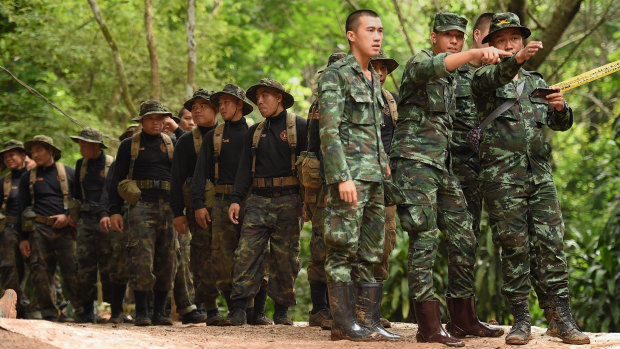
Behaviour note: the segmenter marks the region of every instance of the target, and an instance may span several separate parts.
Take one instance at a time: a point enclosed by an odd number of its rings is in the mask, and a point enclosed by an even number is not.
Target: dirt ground
[[[0,319],[0,348],[15,348],[34,349],[63,348],[242,348],[246,349],[263,348],[323,348],[327,349],[358,348],[447,348],[438,344],[415,343],[416,325],[407,323],[394,323],[393,331],[406,335],[404,341],[395,343],[380,342],[372,343],[358,343],[346,341],[330,342],[330,332],[314,327],[308,327],[306,323],[297,323],[292,327],[282,325],[261,327],[253,326],[231,327],[207,327],[203,325],[182,325],[178,323],[170,327],[136,327],[130,324],[113,325],[109,324],[100,325],[90,324],[60,324],[37,320]],[[526,348],[543,348],[547,349],[572,347],[544,334],[545,329],[534,327],[532,339]],[[578,348],[620,348],[620,333],[607,333],[603,334],[590,334],[592,345],[582,346]],[[475,348],[509,348],[504,342],[504,337],[490,339],[486,338],[466,338],[466,347]]]

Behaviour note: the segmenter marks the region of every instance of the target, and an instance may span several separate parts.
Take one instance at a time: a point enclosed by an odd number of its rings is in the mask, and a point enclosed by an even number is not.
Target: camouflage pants
[[[59,266],[67,293],[71,302],[76,309],[83,303],[79,296],[77,270],[77,265],[75,257],[76,251],[76,233],[74,228],[68,226],[62,229],[56,229],[40,223],[35,223],[35,231],[30,233],[29,241],[31,249],[30,264],[31,280],[40,309],[42,317],[56,316],[60,315],[59,310],[56,305],[52,283],[57,265]]]
[[[395,246],[396,240],[396,205],[385,207],[385,218],[384,241],[383,253],[381,263],[375,266],[374,271],[374,275],[377,282],[380,282],[388,279],[389,273],[389,267],[388,263],[389,257]]]
[[[129,261],[130,284],[134,291],[170,291],[173,287],[173,280],[176,269],[176,251],[175,247],[176,233],[172,226],[172,214],[169,204],[162,199],[156,202],[139,201],[135,206],[130,206],[128,213],[128,240],[127,245]]]
[[[192,233],[182,234],[177,234],[178,239],[175,243],[176,249],[176,264],[177,268],[175,274],[173,290],[173,295],[177,309],[177,311],[180,315],[184,315],[192,311],[198,309],[194,303],[195,294],[192,274],[190,270],[190,243],[192,239]]]
[[[212,226],[211,257],[217,288],[223,294],[230,294],[232,290],[233,267],[235,262],[235,251],[239,245],[239,241],[242,224],[235,225],[228,219],[228,210],[231,196],[218,194],[215,203],[215,207],[211,210]],[[239,223],[244,221],[244,205],[240,211]]]
[[[115,284],[123,285],[127,284],[129,277],[129,259],[127,246],[128,244],[128,234],[125,232],[120,232],[110,229],[109,233],[110,237],[112,252],[112,257],[110,263],[110,281]],[[126,223],[125,216],[124,219]]]
[[[375,266],[381,262],[382,253],[384,245],[384,234],[385,216],[383,183],[354,180],[357,192],[357,208],[340,199],[339,192],[337,184],[329,185],[326,211],[324,240],[327,249],[326,256],[325,269],[328,283],[356,281],[357,282],[375,282],[374,273]]]
[[[98,222],[97,215],[82,212],[77,227],[77,250],[76,255],[78,266],[78,276],[80,292],[84,302],[91,302],[97,299],[97,273],[99,272],[100,280],[102,285],[104,301],[109,302],[111,301],[110,269],[112,256],[112,245],[110,237],[107,233],[100,231]]]
[[[448,272],[449,280],[448,291],[452,297],[461,298],[473,295],[473,274],[477,242],[471,227],[471,219],[466,209],[465,199],[456,178],[448,173],[417,161],[399,158],[391,161],[393,180],[402,191],[406,200],[404,204],[398,205],[397,209],[402,227],[409,235],[409,282],[410,294],[417,303],[432,300],[434,292],[432,272],[437,253],[440,232],[444,233],[448,250],[449,264]]]
[[[7,223],[4,231],[0,232],[0,295],[2,290],[11,289],[15,290],[18,296],[18,305],[23,297],[23,292],[20,284],[24,273],[24,264],[21,253],[19,250],[19,234],[12,223]]]
[[[310,251],[310,257],[307,269],[309,284],[318,283],[326,283],[325,265],[326,249],[324,240],[325,220],[326,211],[324,201],[323,186],[316,191],[317,200],[310,203],[309,200],[306,204],[306,214],[310,217],[312,224],[312,234],[309,245]]]
[[[300,246],[300,232],[303,225],[301,200],[299,194],[293,194],[270,198],[251,193],[245,204],[245,215],[239,241],[239,245],[235,253],[235,262],[233,270],[233,285],[231,299],[252,298],[257,294],[263,282],[265,272],[266,260],[269,277],[267,293],[275,302],[287,306],[296,305],[294,288],[296,279],[301,266],[299,256]]]
[[[484,198],[489,208],[489,214],[493,223],[494,240],[502,247],[502,266],[504,281],[502,292],[510,299],[528,297],[530,290],[531,265],[530,261],[534,255],[539,274],[533,276],[538,277],[543,290],[550,296],[568,293],[568,276],[566,259],[563,249],[564,226],[558,198],[553,182],[535,184],[531,181],[523,185],[487,182],[483,183]]]
[[[472,228],[477,239],[480,235],[480,228],[482,208],[482,195],[478,178],[480,170],[480,164],[477,156],[473,156],[468,159],[462,159],[458,157],[455,157],[452,165],[453,172],[459,182],[467,204],[467,209],[472,219]]]

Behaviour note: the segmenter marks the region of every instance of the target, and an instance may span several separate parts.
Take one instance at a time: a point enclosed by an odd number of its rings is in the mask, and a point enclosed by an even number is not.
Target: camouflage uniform
[[[383,232],[385,221],[385,212],[382,183],[387,165],[387,159],[381,140],[382,108],[384,104],[382,99],[379,78],[370,65],[369,68],[372,74],[372,86],[363,74],[355,57],[350,52],[346,57],[328,67],[319,78],[319,103],[321,146],[326,181],[328,188],[324,238],[327,249],[325,269],[328,283],[345,283],[353,281],[374,282],[373,267],[380,262],[383,249]],[[338,183],[353,179],[358,195],[358,208],[340,199]]]
[[[446,70],[445,61],[446,53],[435,54],[431,51],[424,50],[409,60],[403,74],[398,109],[399,117],[390,154],[393,180],[405,195],[405,203],[398,205],[398,213],[403,229],[409,233],[409,281],[410,293],[416,302],[424,302],[433,299],[433,282],[432,271],[438,247],[440,229],[445,233],[449,256],[449,293],[456,298],[467,297],[473,294],[473,272],[477,242],[471,227],[471,218],[466,209],[467,205],[458,181],[451,171],[450,143],[455,102],[454,90],[456,82],[452,73]]]

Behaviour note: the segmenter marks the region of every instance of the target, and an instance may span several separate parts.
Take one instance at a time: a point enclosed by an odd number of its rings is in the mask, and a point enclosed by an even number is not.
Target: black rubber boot
[[[395,341],[402,340],[402,335],[388,331],[383,327],[380,321],[382,292],[382,283],[374,282],[363,282],[358,284],[358,297],[356,307],[358,320],[360,325],[369,329],[383,336],[386,340]]]
[[[561,295],[559,296],[555,296],[551,298],[552,314],[552,318],[557,330],[557,337],[561,339],[564,343],[581,345],[590,343],[589,337],[580,330],[574,321],[571,312],[569,299],[568,295]]]
[[[76,321],[78,323],[95,323],[94,305],[94,301],[86,301],[83,305],[83,312],[78,315]]]
[[[263,326],[268,325],[272,325],[275,323],[265,315],[265,310],[267,295],[266,289],[260,289],[258,293],[255,295],[254,300],[253,316],[250,317],[249,311],[247,315],[248,324],[253,325]]]
[[[359,325],[356,320],[355,307],[354,285],[353,282],[340,282],[338,283],[328,284],[329,292],[329,299],[331,311],[333,319],[331,333],[331,340],[370,341],[385,340],[383,336],[366,328]]]
[[[136,326],[151,326],[152,324],[151,317],[149,316],[148,297],[149,292],[143,291],[134,291],[136,316],[134,324]]]
[[[111,288],[110,293],[111,291],[111,316],[109,320],[110,323],[117,324],[124,322],[123,311],[123,301],[125,294],[126,288],[126,284],[114,284]]]
[[[276,302],[274,308],[274,324],[279,325],[277,324],[283,325],[292,326],[293,322],[288,313],[288,306],[283,305]]]
[[[531,335],[531,319],[529,311],[529,304],[527,298],[523,298],[517,299],[510,300],[511,311],[514,318],[514,323],[505,339],[506,344],[517,345],[524,345],[528,343]]]
[[[228,316],[223,325],[226,326],[241,326],[247,324],[246,307],[247,309],[247,298],[241,298],[243,299],[232,300],[229,304],[229,312]]]
[[[167,314],[166,310],[166,306],[169,292],[167,291],[154,291],[154,301],[153,314],[152,321],[153,325],[164,326],[172,326],[173,322]]]

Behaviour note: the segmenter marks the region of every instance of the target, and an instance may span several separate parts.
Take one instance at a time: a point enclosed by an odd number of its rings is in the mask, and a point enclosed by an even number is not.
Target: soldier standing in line
[[[97,275],[99,274],[103,292],[103,299],[107,302],[111,302],[112,288],[109,276],[112,253],[110,236],[99,229],[98,216],[100,209],[99,204],[103,190],[105,178],[114,159],[101,149],[106,149],[101,132],[93,128],[86,127],[76,136],[71,136],[72,140],[80,145],[80,153],[84,157],[76,161],[76,170],[77,176],[72,189],[76,199],[80,200],[79,211],[79,218],[77,222],[77,242],[76,257],[78,264],[78,276],[80,292],[83,298],[84,312],[78,317],[77,322],[96,322],[96,316],[94,310],[94,302],[97,298]]]
[[[307,135],[306,120],[287,111],[294,103],[294,99],[278,81],[266,78],[248,89],[248,98],[255,103],[265,120],[251,127],[247,133],[240,158],[229,210],[229,219],[235,224],[242,224],[239,246],[235,252],[231,298],[233,304],[229,318],[236,324],[246,323],[246,302],[257,294],[261,288],[266,266],[269,274],[267,289],[268,295],[275,301],[274,324],[293,325],[292,321],[288,314],[288,307],[296,304],[294,289],[295,281],[300,268],[300,261],[298,257],[300,232],[303,225],[300,185],[296,175],[296,160],[302,150],[307,148],[307,140],[304,136],[298,139],[297,135]],[[243,222],[239,221],[240,205],[247,196]]]
[[[192,131],[196,127],[197,123],[194,119],[192,110],[184,106],[179,111],[176,117],[171,117],[178,125],[183,131],[188,132]]]
[[[0,161],[11,170],[0,181],[0,288],[5,290],[12,289],[16,292],[16,309],[18,318],[25,318],[25,310],[21,302],[24,296],[21,286],[21,282],[24,276],[24,262],[19,251],[19,234],[16,225],[18,221],[19,209],[18,194],[18,190],[20,179],[27,171],[25,164],[26,152],[22,142],[15,140],[9,140],[4,144],[4,148],[0,152]]]
[[[473,276],[477,243],[463,193],[451,170],[450,143],[455,106],[454,90],[456,85],[453,72],[459,67],[474,59],[494,63],[509,53],[492,48],[481,48],[461,52],[467,20],[453,13],[438,13],[435,18],[431,35],[432,50],[423,50],[408,61],[403,74],[398,107],[399,120],[396,126],[390,157],[394,183],[398,186],[404,197],[404,203],[398,205],[397,210],[402,227],[409,235],[409,283],[410,293],[414,300],[414,311],[420,328],[415,338],[421,342],[437,342],[452,346],[464,346],[463,342],[452,336],[463,337],[467,335],[486,336],[502,336],[503,330],[489,326],[479,321],[476,315],[474,299]],[[432,272],[437,253],[440,229],[445,234],[449,257],[449,280],[447,301],[450,312],[449,333],[444,330],[440,319],[439,300],[434,298],[433,279]]]
[[[488,120],[489,127],[484,130],[480,146],[481,180],[484,199],[488,207],[494,235],[502,248],[502,262],[504,282],[502,293],[508,298],[515,321],[510,332],[506,337],[506,344],[527,344],[530,338],[531,326],[528,298],[530,290],[530,260],[535,257],[541,285],[550,299],[550,310],[546,313],[551,334],[570,344],[590,344],[589,337],[578,329],[572,317],[569,302],[568,275],[566,258],[563,248],[564,224],[549,161],[551,157],[551,146],[545,141],[542,125],[558,131],[568,130],[573,125],[573,114],[559,89],[543,98],[538,98],[530,95],[537,88],[548,88],[547,84],[539,73],[522,69],[523,65],[542,48],[542,41],[533,41],[524,46],[525,39],[530,36],[530,30],[520,24],[518,17],[512,13],[496,13],[492,18],[489,33],[482,41],[513,55],[492,66],[484,66],[476,71],[471,84],[479,121]],[[514,100],[507,109],[501,107],[510,99]],[[495,111],[500,111],[494,119],[488,116]],[[533,241],[534,249],[529,251]]]
[[[171,175],[170,171],[175,140],[163,133],[164,126],[173,129],[177,134],[183,132],[170,117],[172,114],[159,101],[149,100],[140,104],[140,116],[134,119],[142,124],[143,131],[123,141],[119,147],[111,185],[109,189],[111,221],[112,228],[123,232],[124,226],[121,210],[125,199],[130,205],[127,213],[128,227],[128,252],[130,260],[130,283],[134,292],[136,304],[135,326],[162,325],[173,325],[166,313],[166,305],[169,292],[172,288],[176,266],[176,254],[175,245],[176,235],[172,226],[172,212],[169,204]],[[154,294],[153,317],[149,317],[147,296],[152,290]]]
[[[382,112],[383,102],[379,77],[370,64],[370,58],[379,54],[383,36],[383,28],[379,16],[371,10],[359,10],[350,14],[346,21],[346,35],[351,50],[347,56],[328,67],[319,78],[318,95],[319,105],[321,150],[328,193],[327,197],[324,240],[327,248],[325,268],[329,292],[329,301],[333,319],[331,333],[332,340],[345,339],[359,341],[386,340],[399,340],[402,336],[385,330],[380,322],[380,306],[382,294],[382,284],[374,279],[374,266],[380,263],[383,248],[385,217],[383,182],[390,172],[381,138]],[[360,322],[356,322],[356,306]],[[356,298],[355,282],[359,288]]]
[[[77,264],[75,259],[76,239],[75,223],[69,218],[69,202],[73,194],[71,190],[74,186],[74,169],[59,162],[61,150],[54,145],[52,137],[38,135],[24,144],[26,151],[31,154],[37,166],[22,176],[19,186],[18,201],[20,205],[17,228],[20,233],[20,249],[24,257],[30,258],[30,271],[34,289],[43,318],[49,321],[66,321],[55,303],[51,286],[57,263],[60,267],[65,287],[78,315],[83,311],[78,291]]]
[[[205,322],[210,325],[216,325],[223,320],[219,313],[216,300],[219,295],[216,285],[214,273],[211,261],[211,231],[210,226],[205,229],[196,223],[191,196],[191,185],[197,159],[204,135],[215,128],[217,124],[217,112],[210,99],[214,92],[199,88],[185,104],[186,110],[191,110],[191,116],[197,125],[194,129],[180,137],[175,147],[172,166],[172,177],[171,206],[174,216],[174,228],[180,234],[179,239],[182,255],[176,279],[182,278],[186,280],[186,285],[195,284],[195,306],[191,300],[186,299],[183,284],[176,281],[174,293],[178,311],[182,316],[182,323],[200,323]],[[201,310],[206,308],[206,315],[196,309],[197,304]],[[190,276],[193,275],[193,284]]]

